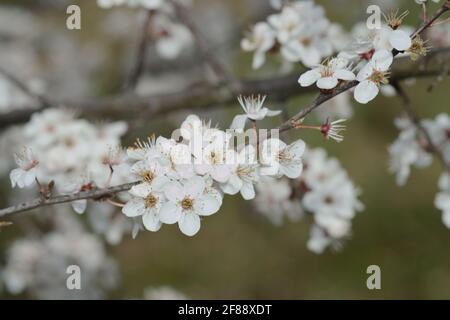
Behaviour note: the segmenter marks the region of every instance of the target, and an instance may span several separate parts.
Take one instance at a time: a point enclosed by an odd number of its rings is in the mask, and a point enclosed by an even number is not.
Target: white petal
[[[379,91],[379,89],[377,85],[370,81],[366,80],[358,84],[356,88],[355,89],[354,96],[355,100],[362,104],[366,104],[372,100],[378,95]]]
[[[379,71],[387,71],[390,67],[392,65],[393,59],[393,55],[391,51],[385,50],[380,50],[375,52],[372,58],[371,63],[373,67]]]
[[[296,159],[300,158],[304,153],[305,149],[305,142],[302,140],[300,139],[296,141],[289,145],[289,153]]]
[[[126,205],[122,208],[122,212],[127,216],[130,217],[134,217],[142,215],[145,211],[145,204],[143,200],[138,198],[133,198],[125,204]]]
[[[255,192],[253,184],[251,183],[245,182],[247,183],[244,183],[241,189],[241,193],[242,197],[246,200],[250,200],[255,198]]]
[[[220,208],[220,204],[214,197],[207,195],[205,195],[195,200],[194,204],[194,208],[195,212],[199,215],[208,216],[213,214],[217,212]]]
[[[19,168],[18,168],[11,170],[10,177],[11,182],[13,189],[16,185],[17,184],[21,189],[23,186],[23,185],[21,181],[22,179],[23,174],[25,173],[23,169]],[[19,183],[20,180],[20,185]]]
[[[143,215],[143,224],[146,229],[150,231],[154,232],[158,231],[161,227],[162,224],[157,214],[155,214],[152,212],[148,212]]]
[[[266,116],[269,117],[277,116],[277,115],[281,114],[282,111],[280,110],[273,110],[267,109],[267,111]]]
[[[87,205],[87,200],[78,200],[71,203],[72,207],[76,213],[81,214],[83,214],[85,212]]]
[[[160,221],[166,224],[173,224],[177,222],[180,218],[181,214],[181,208],[175,204],[171,202],[167,202],[162,205],[162,206],[160,210]]]
[[[265,52],[261,51],[256,51],[254,54],[253,58],[252,67],[255,70],[260,68],[264,63],[266,59],[265,54]]]
[[[196,234],[200,229],[200,217],[196,214],[192,213],[183,214],[178,224],[180,229],[182,233],[188,236],[192,236]]]
[[[318,71],[319,70],[314,69],[306,72],[301,75],[298,81],[301,86],[303,87],[307,87],[313,84],[322,77]]]
[[[335,77],[342,80],[349,81],[355,80],[355,74],[352,72],[348,70],[342,69],[338,70],[334,73],[334,75]]]
[[[404,51],[410,48],[412,44],[412,41],[409,35],[405,32],[401,30],[396,30],[391,33],[391,34],[389,38],[389,41],[393,48],[397,49],[399,51]]]
[[[324,78],[320,78],[317,82],[317,86],[318,88],[327,90],[332,89],[336,87],[338,83],[338,79],[334,77],[326,77]]]
[[[291,163],[293,162],[285,164],[284,164],[280,166],[280,169],[281,173],[291,179],[296,179],[301,175],[303,167],[302,163],[297,163],[299,162]]]
[[[176,203],[182,200],[184,196],[184,193],[183,188],[180,183],[176,182],[171,182],[166,185],[164,189],[164,193],[166,196],[166,198],[175,203]]]
[[[184,185],[184,195],[188,195],[192,198],[197,198],[203,194],[205,187],[205,183],[204,179],[198,176],[195,176],[185,182]]]
[[[142,183],[132,187],[129,192],[134,196],[137,197],[145,198],[146,197],[152,192],[152,188],[150,184],[148,183]]]
[[[242,129],[246,126],[245,125],[247,119],[247,115],[238,115],[236,116],[235,116],[230,127],[230,129]]]

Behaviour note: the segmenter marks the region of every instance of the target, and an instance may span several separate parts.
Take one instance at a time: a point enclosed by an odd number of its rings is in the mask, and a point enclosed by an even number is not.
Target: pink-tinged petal
[[[158,215],[151,212],[148,212],[143,215],[143,224],[146,229],[150,231],[155,232],[159,230],[161,228],[162,224],[160,220]]]
[[[354,92],[354,97],[356,101],[362,104],[366,104],[371,101],[378,95],[379,91],[379,89],[377,85],[370,81],[366,80],[358,84]]]
[[[338,79],[334,77],[323,77],[325,78],[320,78],[317,82],[317,87],[321,89],[329,90],[335,88],[338,84]]]
[[[351,81],[355,80],[356,77],[354,73],[348,70],[342,69],[341,70],[337,70],[334,74],[336,78],[341,79],[339,80]]]
[[[318,70],[314,69],[306,72],[301,75],[298,81],[301,86],[303,87],[307,87],[313,84],[321,78],[320,72]]]
[[[145,211],[145,205],[143,200],[138,198],[133,198],[125,204],[126,205],[122,208],[122,212],[127,216],[130,217],[134,217],[142,215]]]
[[[175,204],[171,202],[168,202],[164,203],[160,210],[160,221],[166,224],[173,224],[179,221],[181,214],[181,208]]]
[[[197,214],[191,213],[186,213],[188,214],[183,214],[181,218],[178,223],[180,229],[182,233],[188,236],[194,236],[200,229],[200,218]]]
[[[393,48],[394,48],[399,51],[404,51],[410,48],[412,44],[412,41],[409,35],[405,32],[401,30],[395,30],[394,32],[393,30],[389,38],[389,41]]]
[[[207,195],[205,195],[195,200],[194,205],[194,209],[195,211],[198,215],[207,216],[211,215],[217,212],[220,208],[220,203],[214,197]]]

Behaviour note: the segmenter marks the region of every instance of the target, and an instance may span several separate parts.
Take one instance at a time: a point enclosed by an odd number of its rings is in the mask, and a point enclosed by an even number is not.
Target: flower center
[[[287,161],[291,159],[290,155],[284,150],[282,150],[282,151],[278,153],[277,158],[279,162]]]
[[[193,206],[193,200],[189,198],[184,198],[181,202],[181,206],[183,210],[191,210]]]
[[[387,84],[389,83],[388,78],[389,80],[389,72],[384,72],[376,70],[372,73],[372,75],[367,79],[377,84],[378,85],[383,84]]]
[[[151,183],[153,181],[154,177],[155,177],[153,172],[148,170],[144,170],[146,171],[141,172],[141,174],[140,174],[144,181]]]
[[[334,200],[332,196],[329,195],[324,198],[324,202],[327,204],[333,204],[334,202]]]
[[[145,206],[145,208],[152,208],[157,204],[158,200],[153,194],[149,194],[144,200]]]

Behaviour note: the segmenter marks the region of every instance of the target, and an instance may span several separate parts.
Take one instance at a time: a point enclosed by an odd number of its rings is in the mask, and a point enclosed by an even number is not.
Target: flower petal
[[[335,88],[338,84],[338,79],[334,77],[323,77],[325,78],[320,78],[317,82],[317,86],[318,88],[327,90]]]
[[[379,89],[377,85],[370,81],[366,80],[358,84],[354,92],[354,97],[356,101],[362,104],[366,104],[372,100],[378,95],[379,91]]]
[[[200,217],[196,214],[192,213],[188,213],[183,215],[182,216],[178,223],[180,229],[182,233],[188,236],[194,236],[200,229]]]
[[[180,220],[181,212],[181,208],[175,204],[171,202],[167,202],[162,205],[162,206],[160,210],[160,221],[166,224],[173,224]]]
[[[389,37],[389,41],[393,48],[394,48],[399,51],[404,51],[410,48],[412,44],[412,41],[409,35],[405,32],[401,30],[394,30],[396,31],[392,31]]]
[[[194,208],[195,212],[199,215],[208,216],[213,214],[217,212],[220,208],[220,203],[213,197],[209,195],[205,195],[195,200],[194,204]]]
[[[318,70],[317,69],[313,69],[306,72],[301,75],[298,81],[301,86],[303,87],[307,87],[313,84],[321,78],[321,76]]]
[[[153,212],[148,212],[143,215],[143,224],[146,229],[150,231],[155,232],[159,230],[161,228],[162,224],[160,220],[158,215]]]
[[[125,204],[126,205],[122,208],[122,212],[127,216],[130,217],[134,217],[142,215],[145,211],[145,204],[143,200],[139,198],[133,198]]]

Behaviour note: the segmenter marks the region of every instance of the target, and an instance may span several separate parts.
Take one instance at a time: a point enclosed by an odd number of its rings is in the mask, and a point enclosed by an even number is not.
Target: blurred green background
[[[119,261],[122,279],[121,287],[111,295],[116,298],[141,297],[145,287],[168,285],[195,299],[380,299],[450,299],[450,231],[442,224],[440,214],[433,204],[441,168],[435,160],[433,166],[424,170],[414,170],[406,187],[396,187],[394,178],[388,171],[387,147],[398,136],[392,120],[403,113],[397,98],[380,97],[368,106],[354,105],[355,116],[349,121],[345,141],[339,144],[323,140],[318,134],[301,131],[292,132],[292,137],[303,138],[309,145],[325,147],[330,155],[338,158],[353,180],[363,191],[361,199],[367,208],[354,219],[353,234],[341,251],[315,255],[306,249],[310,223],[307,218],[297,223],[286,221],[282,227],[275,227],[255,212],[250,202],[241,201],[238,197],[225,197],[224,204],[219,213],[203,221],[201,231],[193,239],[183,236],[175,226],[164,226],[158,233],[142,232],[135,241],[127,237],[120,246],[109,248],[112,255]],[[447,112],[450,106],[448,89],[450,81],[441,82],[430,95],[426,90],[434,79],[424,79],[407,88],[421,117],[433,117],[440,112]],[[343,0],[329,1],[316,1],[324,6],[331,21],[340,22],[348,29],[356,22],[364,18],[367,5],[364,1]],[[244,27],[253,24],[259,15],[251,12],[245,1],[196,0],[196,9],[219,4],[231,9],[231,17]],[[74,1],[83,9],[83,29],[75,35],[89,41],[96,37],[98,24],[108,12],[98,9],[93,1]],[[242,54],[239,49],[239,34],[230,53],[235,73],[255,78],[261,75],[271,75],[267,69],[253,73],[250,68],[250,55]],[[147,122],[129,133],[127,142],[150,131],[166,135],[177,125],[165,118]],[[59,8],[40,9],[36,1],[0,1],[21,6],[42,17],[51,17],[56,25],[65,20],[65,12]],[[120,82],[113,61],[108,69],[99,77],[97,94],[113,93]],[[373,264],[380,265],[382,273],[382,290],[369,291],[366,286],[366,268]],[[0,257],[4,254],[7,244],[20,235],[13,226],[0,232]],[[224,128],[239,109],[236,103],[229,111],[208,114]],[[313,99],[312,95],[290,100],[288,104],[292,114]],[[419,13],[418,6],[412,1],[399,1],[405,9],[409,8],[411,13],[408,19],[413,26]],[[3,178],[0,207],[8,205],[9,181]],[[28,219],[30,215],[23,215],[20,219]]]

